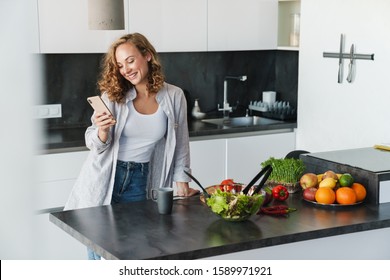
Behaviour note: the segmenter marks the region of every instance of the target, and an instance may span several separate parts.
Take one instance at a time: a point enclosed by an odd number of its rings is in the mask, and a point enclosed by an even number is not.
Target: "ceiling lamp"
[[[89,29],[94,30],[120,30],[125,29],[124,14],[124,0],[88,0],[88,21]]]

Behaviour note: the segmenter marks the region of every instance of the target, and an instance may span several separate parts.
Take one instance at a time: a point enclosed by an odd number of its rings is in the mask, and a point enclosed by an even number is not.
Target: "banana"
[[[324,179],[319,183],[319,187],[321,188],[322,187],[328,187],[332,189],[336,187],[337,182],[338,181],[332,178],[326,178]]]

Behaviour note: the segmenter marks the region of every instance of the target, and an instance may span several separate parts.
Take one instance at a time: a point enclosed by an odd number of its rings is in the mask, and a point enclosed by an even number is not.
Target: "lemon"
[[[339,182],[340,186],[345,187],[351,187],[354,182],[354,179],[351,174],[347,173],[343,173],[345,174],[342,174],[339,180]]]
[[[319,187],[321,188],[323,187],[327,187],[332,189],[336,187],[337,182],[338,181],[332,178],[326,178],[324,179],[319,183]]]

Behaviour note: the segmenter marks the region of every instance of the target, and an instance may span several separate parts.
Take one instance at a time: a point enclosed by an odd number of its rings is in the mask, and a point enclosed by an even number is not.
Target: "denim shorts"
[[[147,163],[126,162],[117,160],[117,164],[111,204],[132,202],[146,200],[146,191],[147,181],[149,170],[149,164]]]

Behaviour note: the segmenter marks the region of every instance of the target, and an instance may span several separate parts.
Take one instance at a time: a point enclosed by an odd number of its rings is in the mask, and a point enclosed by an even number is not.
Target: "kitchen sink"
[[[220,126],[229,127],[242,127],[255,126],[268,125],[282,123],[282,121],[265,118],[257,116],[247,116],[243,117],[239,117],[221,118],[207,119],[203,119],[202,122],[213,124]]]

